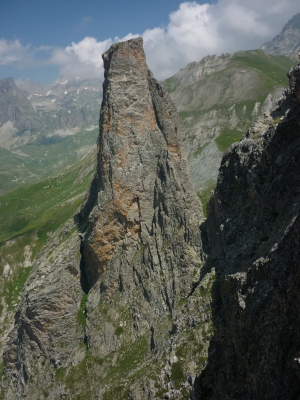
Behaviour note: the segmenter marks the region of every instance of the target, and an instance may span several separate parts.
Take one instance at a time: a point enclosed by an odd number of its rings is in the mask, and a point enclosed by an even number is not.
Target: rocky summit
[[[282,30],[283,31],[272,40],[262,45],[260,48],[269,54],[294,55],[298,54],[300,50],[300,12],[291,18],[285,25]]]
[[[22,299],[4,349],[4,372],[2,382],[5,399],[45,398],[138,399],[191,396],[196,399],[197,389],[195,379],[204,368],[211,331],[210,297],[208,288],[213,278],[213,271],[205,274],[202,267],[206,256],[202,248],[200,225],[203,221],[202,208],[190,181],[184,141],[177,112],[167,93],[158,83],[147,68],[142,38],[115,44],[103,55],[105,71],[98,143],[98,163],[96,172],[79,214],[49,238],[46,246],[36,261],[31,275],[24,288]]]

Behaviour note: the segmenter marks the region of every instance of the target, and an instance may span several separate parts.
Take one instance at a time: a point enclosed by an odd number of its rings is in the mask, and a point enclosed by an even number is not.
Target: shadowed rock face
[[[299,288],[300,282],[299,255],[300,226],[299,222],[300,194],[299,182],[300,172],[300,95],[300,64],[289,71],[290,88],[277,109],[257,122],[239,142],[231,146],[223,156],[217,187],[208,207],[208,230],[211,245],[214,251],[217,278],[213,291],[213,320],[215,327],[215,337],[212,344],[204,383],[210,387],[215,399],[297,399],[300,394],[300,322],[299,313],[300,305]]]
[[[208,336],[206,322],[210,320],[208,295],[203,301],[199,293],[206,289],[199,284],[203,256],[199,228],[203,218],[201,206],[190,182],[180,124],[175,108],[168,95],[147,69],[141,38],[113,45],[103,56],[105,69],[104,94],[100,115],[100,130],[98,142],[98,164],[95,176],[78,217],[81,222],[79,239],[78,232],[71,223],[53,236],[35,265],[29,281],[25,288],[13,328],[4,351],[5,370],[3,382],[8,398],[44,398],[46,391],[48,398],[70,397],[72,391],[85,394],[88,389],[91,397],[102,399],[103,387],[99,380],[106,376],[106,383],[122,366],[122,355],[131,351],[129,359],[133,360],[136,354],[143,354],[137,366],[131,362],[122,373],[122,379],[133,368],[138,367],[167,350],[175,356],[172,344],[177,337],[176,333],[197,327],[197,337]],[[129,377],[127,381],[135,387],[130,391],[132,399],[153,398],[155,388],[140,389],[145,384],[140,379]],[[83,364],[90,362],[87,373],[82,379],[74,378]],[[169,380],[171,362],[167,361],[166,367],[158,381]],[[200,368],[194,363],[191,368],[189,386]],[[189,351],[200,357],[203,347],[194,350],[190,345]],[[68,377],[66,381],[58,371],[59,367]],[[186,375],[182,372],[179,379],[187,380]],[[166,390],[176,390],[166,383]],[[186,303],[185,312],[178,310]],[[112,393],[108,384],[107,393]],[[89,350],[87,359],[86,346]]]

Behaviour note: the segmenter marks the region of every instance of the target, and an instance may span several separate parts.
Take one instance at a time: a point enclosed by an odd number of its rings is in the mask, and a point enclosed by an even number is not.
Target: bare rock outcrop
[[[15,323],[4,351],[5,368],[3,382],[7,399],[20,398],[80,398],[84,395],[94,399],[119,398],[142,399],[158,398],[168,391],[168,396],[180,398],[182,391],[196,396],[192,383],[204,364],[210,334],[210,298],[206,287],[211,284],[211,275],[200,274],[205,256],[202,249],[200,227],[203,217],[201,206],[190,181],[184,142],[177,112],[167,93],[156,81],[147,67],[141,38],[112,45],[103,56],[105,70],[104,93],[100,116],[97,171],[81,210],[76,219],[80,236],[72,223],[64,228],[67,234],[54,235],[37,261],[30,279],[25,288]],[[198,338],[189,344],[191,336]]]
[[[300,283],[299,254],[300,226],[299,220],[300,200],[300,189],[299,185],[300,169],[299,153],[300,149],[300,64],[289,71],[290,88],[277,108],[270,115],[266,115],[253,125],[240,142],[231,146],[223,156],[217,187],[208,205],[208,237],[213,250],[212,255],[216,271],[216,279],[213,289],[213,320],[215,327],[215,335],[210,348],[209,362],[202,380],[203,392],[215,399],[278,399],[283,400],[300,398],[300,324],[299,311],[300,307],[299,288]]]

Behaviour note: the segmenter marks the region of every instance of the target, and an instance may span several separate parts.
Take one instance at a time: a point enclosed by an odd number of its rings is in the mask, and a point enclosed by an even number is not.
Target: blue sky
[[[129,0],[125,2],[120,0],[101,1],[31,0],[3,0],[0,5],[0,79],[10,76],[17,80],[31,79],[45,83],[49,83],[58,77],[103,77],[103,72],[101,55],[113,42],[139,35],[143,36],[148,65],[159,80],[172,75],[191,61],[198,61],[206,55],[256,48],[279,33],[287,20],[300,11],[300,0],[218,0],[206,2],[197,1],[185,2],[173,0]]]

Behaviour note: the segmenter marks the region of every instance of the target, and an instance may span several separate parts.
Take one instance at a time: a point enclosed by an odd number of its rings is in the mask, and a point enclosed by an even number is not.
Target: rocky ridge
[[[300,377],[299,350],[300,346],[299,291],[300,278],[299,269],[299,220],[300,192],[299,187],[300,165],[299,161],[300,139],[300,64],[289,71],[290,87],[277,107],[270,114],[266,114],[253,125],[240,142],[232,145],[223,156],[217,186],[208,204],[208,238],[212,249],[210,261],[215,266],[217,278],[213,286],[213,320],[215,328],[215,335],[210,348],[208,365],[202,378],[203,390],[210,399],[297,399],[300,394]]]
[[[104,94],[100,116],[100,132],[98,142],[98,164],[95,176],[79,214],[50,238],[46,247],[36,261],[31,276],[25,286],[15,322],[4,349],[4,372],[2,382],[5,399],[24,398],[77,398],[84,395],[96,399],[117,398],[146,399],[150,398],[196,396],[198,389],[193,383],[205,364],[208,342],[212,334],[209,289],[214,278],[213,270],[206,274],[202,267],[206,257],[202,247],[200,226],[203,221],[202,209],[189,178],[185,144],[176,110],[167,93],[155,80],[146,65],[141,38],[113,45],[103,56],[105,69]]]
[[[297,55],[300,50],[300,13],[298,13],[285,24],[281,33],[272,40],[262,45],[260,48],[269,54],[277,54],[289,56]]]

